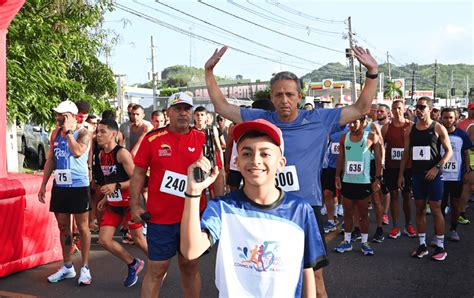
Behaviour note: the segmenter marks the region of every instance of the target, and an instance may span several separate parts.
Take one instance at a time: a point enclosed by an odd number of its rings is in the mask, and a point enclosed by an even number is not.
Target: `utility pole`
[[[151,36],[151,66],[152,78],[153,98],[153,110],[156,110],[157,108],[157,82],[155,70],[155,47],[153,41],[153,36]]]
[[[412,77],[411,92],[411,105],[413,105],[413,98],[415,90],[415,69],[413,69],[412,73]]]
[[[119,123],[123,123],[125,121],[124,114],[124,109],[122,83],[122,79],[120,79],[126,75],[124,74],[114,74],[113,76],[117,79],[116,84],[116,97],[118,108],[119,113],[118,118]]]
[[[392,79],[391,72],[391,66],[389,58],[389,53],[387,50],[387,56],[388,72],[388,81],[392,82],[391,81]],[[391,93],[390,91],[390,99],[392,102],[393,98],[393,88]]]
[[[434,86],[433,90],[434,90],[433,95],[433,99],[435,102],[436,96],[436,91],[437,81],[436,83],[437,79],[437,59],[435,59],[435,63],[434,76]]]
[[[356,78],[355,59],[353,49],[353,41],[352,37],[353,37],[351,22],[351,17],[348,17],[348,27],[349,31],[348,34],[350,50],[350,57],[349,57],[353,74],[353,78],[352,84],[353,86],[351,92],[351,102],[353,103],[355,102],[357,97],[356,86]]]
[[[391,75],[391,66],[389,58],[389,53],[387,50],[387,56],[388,72],[388,79],[390,82],[392,78]]]
[[[452,68],[451,75],[451,83],[450,98],[450,106],[452,106],[452,100],[454,96],[455,98],[454,82],[453,74],[453,70]]]

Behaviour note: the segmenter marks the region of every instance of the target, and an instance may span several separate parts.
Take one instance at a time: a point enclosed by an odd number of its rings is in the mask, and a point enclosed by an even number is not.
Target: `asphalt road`
[[[363,256],[359,249],[361,242],[355,242],[353,251],[342,254],[336,254],[333,249],[343,238],[335,232],[329,235],[328,252],[331,265],[324,271],[327,290],[330,297],[474,297],[474,255],[471,250],[474,249],[474,224],[458,227],[462,242],[456,243],[446,241],[448,256],[444,262],[437,262],[430,260],[429,256],[422,259],[413,259],[408,254],[417,247],[419,241],[403,236],[395,240],[387,238],[382,244],[372,244],[376,255],[369,257]],[[50,285],[45,278],[60,266],[59,262],[42,266],[0,278],[0,298],[18,293],[46,297],[138,297],[140,285],[144,275],[140,275],[139,283],[132,288],[123,288],[122,281],[127,272],[126,267],[117,259],[104,250],[94,241],[92,248],[90,266],[93,277],[93,285],[85,287],[78,287],[76,278]],[[215,248],[210,254],[202,257],[201,262],[202,291],[200,297],[217,297],[218,293],[214,285]],[[176,260],[174,259],[162,288],[161,297],[168,297],[172,298],[183,297]],[[144,258],[141,252],[133,245],[126,245],[127,249],[139,257]],[[427,216],[428,238],[430,241],[432,234],[432,218]],[[467,215],[474,220],[474,203],[470,203]],[[81,259],[77,255],[74,259],[77,272]],[[369,237],[374,231],[375,227],[372,221]],[[389,234],[389,227],[385,226],[385,234]]]

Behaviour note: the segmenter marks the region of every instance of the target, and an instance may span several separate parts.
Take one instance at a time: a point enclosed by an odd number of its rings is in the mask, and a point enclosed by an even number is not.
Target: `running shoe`
[[[416,231],[412,225],[409,225],[404,228],[404,234],[411,238],[416,237],[417,234]]]
[[[434,251],[431,257],[433,261],[434,260],[439,261],[443,261],[445,260],[447,256],[447,252],[442,248],[437,246]]]
[[[382,219],[382,223],[385,225],[389,225],[389,218],[387,214],[385,213],[384,212]]]
[[[327,234],[331,232],[336,230],[337,228],[336,224],[334,223],[332,223],[328,221],[323,224],[324,233]]]
[[[79,279],[78,280],[78,284],[81,285],[90,285],[92,281],[92,279],[89,268],[86,266],[82,266]]]
[[[122,243],[127,244],[132,244],[133,246],[134,242],[130,235],[129,230],[125,229],[123,229],[122,232]]]
[[[335,246],[335,251],[339,253],[343,253],[347,251],[351,251],[352,250],[352,246],[351,242],[343,241],[336,247]]]
[[[463,216],[459,216],[458,219],[458,223],[463,225],[467,225],[470,224],[470,220],[467,217]]]
[[[388,236],[389,238],[396,239],[401,236],[401,233],[400,228],[396,227],[393,227],[390,232]]]
[[[327,213],[326,205],[323,205],[323,206],[320,210],[321,215],[326,215]]]
[[[362,238],[360,229],[357,227],[355,228],[354,229],[351,234],[351,242],[354,242],[358,240],[361,240]]]
[[[361,248],[362,253],[366,256],[370,256],[374,255],[374,251],[370,246],[368,242],[364,243],[362,243]]]
[[[55,283],[63,280],[69,278],[73,278],[77,275],[76,274],[74,267],[74,266],[69,267],[71,268],[67,268],[64,264],[57,272],[51,275],[47,278],[50,283]]]
[[[426,254],[427,256],[428,252],[427,248],[425,244],[421,244],[423,245],[419,245],[417,249],[411,253],[411,256],[414,257],[419,258],[423,258]]]
[[[453,231],[450,231],[449,237],[450,241],[457,242],[461,241],[460,240],[460,237],[456,230],[451,230]]]
[[[373,237],[372,238],[372,242],[382,243],[384,241],[384,237],[382,228],[378,227]]]
[[[339,217],[343,217],[344,215],[344,211],[343,206],[342,204],[338,204],[337,209],[337,214]]]
[[[125,280],[124,281],[124,286],[127,287],[131,287],[137,283],[138,279],[138,275],[142,270],[144,266],[144,261],[141,260],[137,258],[135,258],[135,265],[133,266],[129,266],[128,269],[128,274]]]
[[[446,215],[449,213],[450,207],[448,206],[446,206],[444,212],[445,216]]]
[[[370,200],[368,203],[368,210],[372,210],[373,208],[372,203]]]

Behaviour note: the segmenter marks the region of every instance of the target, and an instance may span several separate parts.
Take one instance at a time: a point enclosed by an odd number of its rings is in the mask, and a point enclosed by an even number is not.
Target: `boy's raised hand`
[[[216,180],[219,171],[217,167],[214,168],[209,176],[203,181],[199,183],[195,180],[194,175],[194,168],[201,168],[205,172],[209,172],[211,169],[211,163],[206,157],[202,156],[196,162],[192,164],[188,167],[187,180],[187,186],[186,193],[192,195],[197,195],[199,194]]]

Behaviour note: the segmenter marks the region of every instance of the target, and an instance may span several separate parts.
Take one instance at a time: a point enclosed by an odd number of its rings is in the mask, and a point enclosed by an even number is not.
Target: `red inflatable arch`
[[[47,205],[39,203],[37,195],[42,179],[42,175],[35,175],[7,172],[7,145],[6,132],[7,128],[6,107],[6,38],[8,26],[23,5],[26,0],[0,0],[0,226],[1,230],[0,239],[0,277],[19,271],[62,259],[58,228],[53,214],[48,211],[51,185],[48,185]]]

